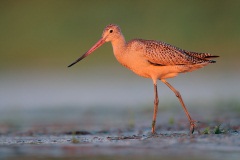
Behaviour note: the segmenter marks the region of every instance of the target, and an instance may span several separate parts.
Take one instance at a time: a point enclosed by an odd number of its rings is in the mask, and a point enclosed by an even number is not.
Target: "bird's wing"
[[[200,58],[200,55],[196,56],[193,56],[191,53],[166,43],[158,41],[146,40],[140,40],[145,46],[145,57],[148,61],[150,63],[154,65],[164,66],[171,65],[183,65],[194,64],[201,63],[209,61],[208,60]]]
[[[220,56],[216,56],[208,53],[198,53],[194,52],[184,51],[185,53],[191,56],[206,60],[210,60],[214,58],[218,58]]]

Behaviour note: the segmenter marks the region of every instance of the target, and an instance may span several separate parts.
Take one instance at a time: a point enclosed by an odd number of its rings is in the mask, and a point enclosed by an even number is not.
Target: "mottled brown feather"
[[[151,40],[134,39],[133,41],[137,41],[143,45],[144,45],[146,54],[144,55],[147,60],[151,63],[157,65],[167,66],[170,65],[190,65],[208,62],[208,63],[212,63],[216,62],[208,59],[206,59],[212,56],[211,54],[207,53],[199,53],[187,51],[171,45],[164,42]]]

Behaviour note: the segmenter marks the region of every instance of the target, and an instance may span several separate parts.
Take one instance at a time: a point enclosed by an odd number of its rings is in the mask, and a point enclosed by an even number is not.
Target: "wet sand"
[[[161,112],[157,122],[157,134],[152,135],[150,122],[151,118],[151,111],[142,111],[135,113],[131,111],[112,111],[110,115],[104,111],[98,113],[98,111],[85,112],[77,119],[73,112],[69,118],[68,112],[63,112],[65,116],[58,113],[48,115],[48,120],[37,121],[43,116],[36,116],[33,119],[21,118],[19,123],[1,123],[0,130],[0,159],[7,159],[76,159],[80,158],[85,159],[177,159],[239,159],[240,155],[240,123],[238,115],[234,113],[230,114],[225,113],[226,116],[221,115],[219,119],[219,114],[215,114],[212,119],[205,115],[206,122],[200,122],[194,134],[190,136],[188,129],[188,123],[184,114],[180,112],[182,114],[167,112]],[[195,114],[199,119],[203,119],[203,116]],[[216,128],[219,124],[220,128]],[[174,115],[174,118],[170,118]]]

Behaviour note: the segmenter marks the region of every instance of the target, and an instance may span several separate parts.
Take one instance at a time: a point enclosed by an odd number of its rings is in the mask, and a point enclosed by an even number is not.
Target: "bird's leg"
[[[156,119],[158,110],[158,101],[159,103],[157,88],[157,83],[154,83],[154,93],[155,97],[154,102],[154,110],[152,124],[152,134],[155,134],[156,133],[155,130]]]
[[[164,79],[161,79],[161,81],[167,85],[175,94],[176,96],[179,100],[183,108],[186,115],[187,116],[190,123],[190,133],[193,133],[194,131],[195,126],[196,128],[195,123],[195,122],[191,117],[183,101],[180,93],[171,85]]]

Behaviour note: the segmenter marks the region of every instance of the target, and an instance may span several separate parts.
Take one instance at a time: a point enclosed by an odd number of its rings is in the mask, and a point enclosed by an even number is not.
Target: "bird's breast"
[[[141,50],[134,50],[134,52],[132,51],[127,51],[120,53],[115,54],[115,56],[119,63],[125,67],[131,70],[138,75],[149,78],[150,76],[147,70],[148,66],[149,68],[149,64],[148,62],[144,57],[140,51]]]

